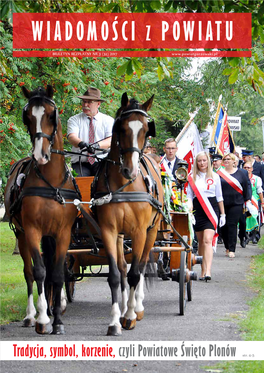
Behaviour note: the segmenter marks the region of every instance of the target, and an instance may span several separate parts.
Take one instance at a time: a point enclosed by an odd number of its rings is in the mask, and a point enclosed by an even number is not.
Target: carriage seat
[[[94,176],[88,176],[86,177],[76,177],[75,180],[78,186],[81,193],[82,198],[82,202],[89,202],[91,199],[91,186],[93,182],[94,178]],[[83,206],[87,206],[89,205],[85,205]]]

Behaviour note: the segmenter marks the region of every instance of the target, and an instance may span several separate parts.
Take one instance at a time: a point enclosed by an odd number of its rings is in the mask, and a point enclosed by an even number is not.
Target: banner
[[[227,119],[228,118],[227,113],[221,104],[220,99],[219,99],[217,111],[214,125],[212,135],[211,141],[216,147],[216,153],[220,153],[222,155],[229,153],[233,153],[235,149],[235,145]]]
[[[113,49],[173,49],[217,49],[218,56],[222,56],[223,49],[233,49],[232,54],[237,52],[241,55],[251,57],[251,13],[246,13],[23,13],[13,13],[13,49],[39,49],[46,56],[47,51],[42,49],[61,49],[104,49],[108,50]],[[19,51],[25,56],[36,55],[36,51]],[[191,55],[193,51],[186,51]],[[244,51],[236,51],[241,48]],[[14,51],[16,56],[18,51]]]
[[[191,170],[192,166],[193,165],[196,154],[203,150],[203,147],[200,138],[199,132],[196,125],[193,121],[193,117],[185,126],[182,130],[181,132],[176,139],[177,145],[178,146],[177,157],[184,160],[188,162],[188,174]]]

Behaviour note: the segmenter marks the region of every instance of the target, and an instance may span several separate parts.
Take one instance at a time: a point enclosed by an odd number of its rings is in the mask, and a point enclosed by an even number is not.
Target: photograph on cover
[[[263,370],[263,262],[264,117],[263,108],[264,80],[263,60],[264,44],[263,20],[264,4],[262,0],[250,1],[132,1],[54,0],[30,1],[2,0],[1,5],[1,75],[0,152],[1,330],[1,372],[25,372],[30,367],[39,372],[48,372],[57,367],[66,371],[112,372],[219,371],[246,371],[259,372]]]

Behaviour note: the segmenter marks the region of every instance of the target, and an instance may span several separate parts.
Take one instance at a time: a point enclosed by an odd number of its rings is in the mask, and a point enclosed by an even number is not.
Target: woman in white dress
[[[222,227],[225,223],[225,215],[220,177],[212,170],[209,154],[203,151],[196,155],[193,167],[192,174],[189,178],[189,183],[187,191],[187,196],[191,210],[193,210],[195,221],[194,229],[196,233],[198,241],[198,251],[199,255],[203,256],[203,261],[201,267],[201,275],[200,280],[211,281],[211,269],[213,257],[213,241],[216,236],[216,230],[220,213],[220,221],[219,226]]]

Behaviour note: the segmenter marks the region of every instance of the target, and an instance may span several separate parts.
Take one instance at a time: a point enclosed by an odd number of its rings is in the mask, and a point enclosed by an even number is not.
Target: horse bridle
[[[126,118],[131,115],[129,114],[138,113],[144,116],[148,119],[148,123],[149,129],[147,133],[146,133],[144,145],[142,149],[140,149],[137,147],[130,147],[123,149],[120,144],[120,136],[118,131],[117,133],[117,145],[119,149],[120,159],[120,163],[122,166],[123,162],[123,155],[129,152],[138,152],[139,154],[139,163],[142,157],[147,140],[147,137],[150,136],[154,137],[156,136],[154,119],[147,114],[148,113],[143,110],[139,109],[130,109],[132,110],[123,111],[117,119],[116,117],[116,123],[121,122],[121,120]]]
[[[55,136],[57,132],[58,124],[58,110],[54,101],[51,99],[47,97],[39,95],[33,95],[35,96],[30,97],[28,103],[24,106],[22,114],[23,123],[27,126],[28,131],[32,139],[32,143],[35,139],[46,138],[49,140],[51,147],[53,146]],[[52,105],[54,108],[54,117],[55,115],[54,122],[54,127],[53,131],[51,135],[47,135],[46,133],[42,132],[37,132],[33,137],[31,134],[29,129],[29,125],[27,115],[27,110],[29,106],[33,99],[41,99]]]

